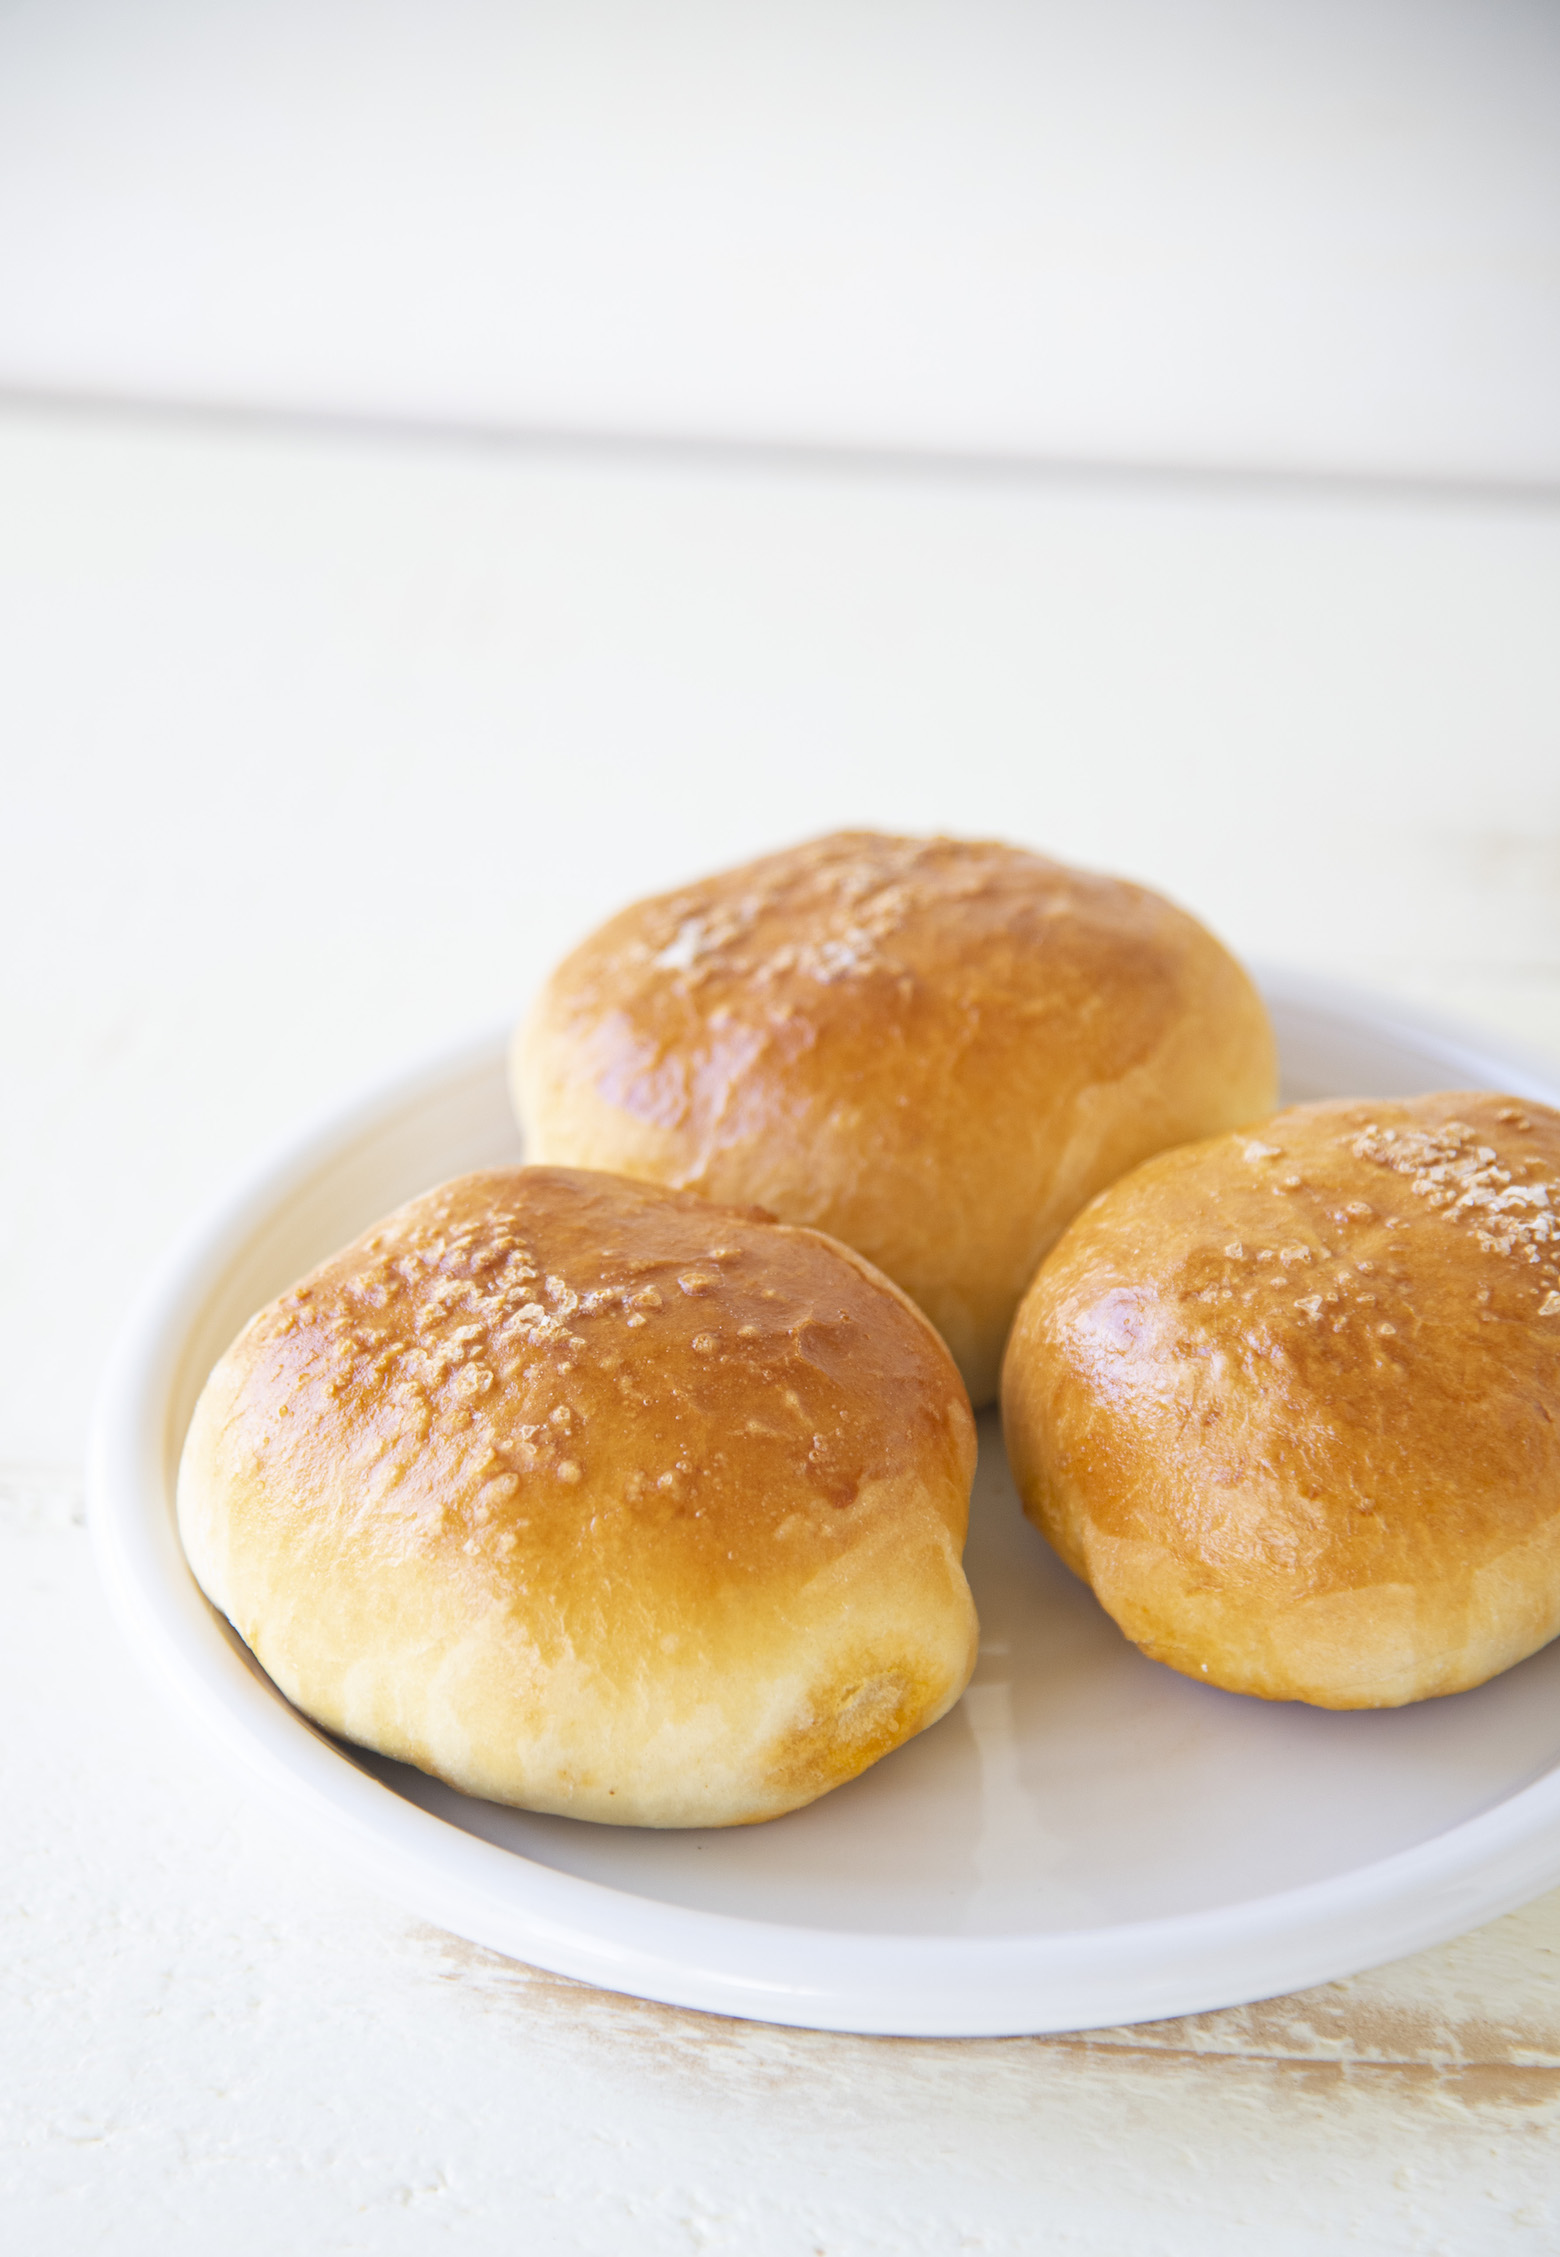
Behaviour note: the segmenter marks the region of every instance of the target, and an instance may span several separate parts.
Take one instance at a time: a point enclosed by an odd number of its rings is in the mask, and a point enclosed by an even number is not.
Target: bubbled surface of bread
[[[463,1177],[408,1205],[259,1313],[214,1369],[191,1423],[178,1486],[181,1534],[197,1577],[293,1703],[335,1732],[491,1799],[601,1821],[676,1827],[771,1818],[850,1778],[949,1709],[972,1669],[977,1624],[960,1562],[976,1446],[967,1400],[947,1351],[917,1310],[855,1255],[821,1236],[642,1184],[580,1172],[531,1167]]]
[[[1133,1641],[1175,1669],[1234,1690],[1340,1708],[1393,1705],[1476,1686],[1560,1633],[1560,1114],[1495,1096],[1457,1093],[1403,1101],[1328,1102],[1288,1110],[1258,1130],[1161,1155],[1098,1199],[1076,1222],[1039,1274],[1015,1324],[1004,1373],[1004,1429],[1025,1508]]]
[[[514,1096],[534,1158],[621,1172],[769,1209],[853,1244],[912,1295],[948,1341],[977,1405],[995,1395],[1003,1344],[1021,1293],[1059,1231],[1094,1192],[1156,1150],[1264,1115],[1275,1101],[1275,1051],[1264,1009],[1244,972],[1203,927],[1155,893],[1001,844],[842,832],[629,908],[584,943],[555,972],[515,1047]]]

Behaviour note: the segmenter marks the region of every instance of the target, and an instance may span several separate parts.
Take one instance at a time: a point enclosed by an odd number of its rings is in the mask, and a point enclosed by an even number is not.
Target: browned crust
[[[409,1204],[260,1313],[214,1370],[193,1421],[180,1477],[180,1524],[196,1575],[293,1701],[332,1729],[492,1798],[614,1822],[717,1825],[776,1815],[838,1784],[947,1710],[973,1664],[974,1615],[960,1564],[974,1456],[973,1422],[952,1360],[918,1310],[857,1256],[817,1234],[621,1178],[531,1167],[465,1177]]]
[[[1335,1707],[1386,1706],[1468,1688],[1531,1653],[1560,1632],[1560,1114],[1499,1096],[1454,1092],[1407,1101],[1333,1102],[1290,1109],[1259,1129],[1162,1155],[1099,1198],[1072,1227],[1040,1272],[1016,1322],[1004,1370],[1003,1420],[1025,1508],[1132,1639],[1174,1668],[1235,1690]]]
[[[948,1340],[977,1404],[995,1394],[1002,1345],[1020,1295],[1056,1234],[1094,1192],[1157,1149],[1264,1115],[1275,1101],[1275,1051],[1263,1006],[1241,968],[1197,922],[1154,893],[1001,844],[848,832],[820,839],[624,910],[558,966],[515,1048],[515,1093],[533,1158],[614,1170],[770,1210],[854,1244],[912,1295]]]

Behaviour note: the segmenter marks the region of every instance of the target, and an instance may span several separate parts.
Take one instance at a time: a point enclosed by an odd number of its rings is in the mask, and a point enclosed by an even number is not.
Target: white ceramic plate
[[[634,1994],[758,2019],[865,2032],[965,2036],[1089,2027],[1209,2009],[1334,1978],[1444,1939],[1560,1882],[1560,1643],[1480,1690],[1399,1712],[1339,1715],[1262,1703],[1198,1686],[1139,1656],[1021,1518],[994,1420],[984,1421],[968,1561],[985,1635],[974,1683],[952,1716],[859,1779],[803,1811],[757,1828],[676,1834],[609,1828],[500,1809],[333,1742],[291,1710],[191,1581],[173,1525],[173,1482],[187,1420],[208,1369],[251,1311],[401,1199],[462,1170],[519,1158],[497,1039],[389,1087],[291,1150],[191,1235],[144,1298],[107,1374],[94,1433],[91,1514],[101,1568],[124,1632],[181,1709],[303,1824],[389,1894],[443,1927],[530,1962]],[[1542,1068],[1387,1007],[1286,975],[1267,981],[1292,1098],[1485,1086],[1560,1103]]]

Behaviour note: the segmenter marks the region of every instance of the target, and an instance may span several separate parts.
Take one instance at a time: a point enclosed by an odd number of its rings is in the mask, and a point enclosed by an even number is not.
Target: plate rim
[[[1092,1927],[973,1937],[807,1927],[694,1909],[573,1875],[472,1835],[383,1785],[281,1698],[196,1587],[177,1541],[167,1484],[170,1401],[189,1332],[227,1269],[291,1192],[437,1090],[489,1075],[509,1039],[509,1026],[434,1052],[332,1109],[254,1164],[183,1232],[147,1282],[122,1326],[97,1393],[88,1452],[88,1519],[98,1570],[122,1635],[173,1709],[248,1779],[271,1808],[393,1901],[469,1941],[589,1984],[678,2006],[784,2025],[877,2035],[961,2037],[1054,2033],[1204,2012],[1310,1987],[1431,1946],[1521,1905],[1560,1880],[1560,1766],[1481,1813],[1406,1849],[1323,1880],[1202,1911]],[[1560,1072],[1545,1059],[1459,1022],[1325,977],[1259,964],[1253,971],[1269,1002],[1349,1024],[1354,1031],[1433,1044],[1456,1066],[1534,1100],[1560,1105]]]

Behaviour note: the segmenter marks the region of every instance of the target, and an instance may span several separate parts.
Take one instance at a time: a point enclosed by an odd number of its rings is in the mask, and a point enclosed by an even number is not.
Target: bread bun
[[[627,909],[588,939],[554,972],[516,1046],[513,1088],[534,1159],[608,1169],[741,1203],[753,1201],[852,1244],[907,1291],[944,1335],[977,1405],[995,1395],[1003,1345],[1020,1296],[1057,1233],[1093,1193],[1156,1150],[1264,1115],[1275,1103],[1275,1049],[1263,1006],[1242,969],[1197,922],[1153,893],[1000,844],[896,838],[861,832],[827,837]]]
[[[973,1667],[977,1622],[960,1562],[975,1453],[970,1411],[949,1355],[918,1311],[859,1257],[816,1233],[604,1175],[529,1167],[463,1177],[407,1205],[256,1316],[210,1375],[185,1443],[178,1497],[180,1529],[195,1575],[291,1702],[334,1732],[490,1799],[592,1820],[666,1827],[741,1824],[793,1809],[853,1776],[950,1709]]]
[[[1130,1638],[1173,1669],[1237,1691],[1340,1708],[1391,1706],[1474,1686],[1545,1645],[1560,1625],[1560,1113],[1492,1095],[1301,1105],[1259,1129],[1161,1155],[1101,1196],[1073,1225],[1039,1273],[1016,1321],[1003,1376],[1007,1447],[1026,1510]]]

